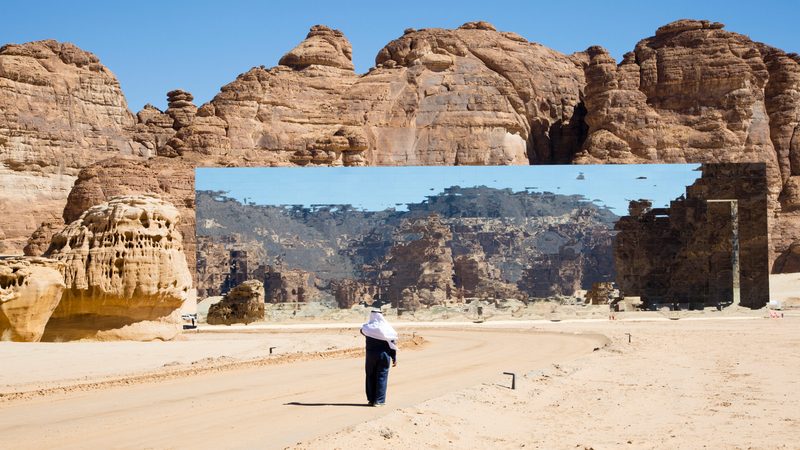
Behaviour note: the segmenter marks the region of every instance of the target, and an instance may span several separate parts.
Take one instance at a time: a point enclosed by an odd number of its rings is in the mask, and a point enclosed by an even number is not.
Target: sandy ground
[[[617,313],[612,321],[601,307],[533,305],[525,310],[485,308],[494,315],[483,323],[468,309],[445,317],[429,312],[412,317],[390,317],[405,341],[397,368],[392,368],[387,408],[364,408],[362,338],[356,331],[363,312],[344,310],[336,323],[302,323],[302,316],[282,324],[266,323],[243,326],[204,326],[172,342],[0,343],[0,448],[294,448],[298,449],[421,448],[573,448],[586,449],[647,448],[800,449],[800,298],[800,274],[771,276],[772,298],[782,300],[784,319],[768,319],[768,312],[734,308],[718,311]],[[516,372],[516,389],[510,389],[511,378],[501,372]]]
[[[382,408],[365,407],[363,389],[363,360],[359,357],[308,360],[292,363],[201,374],[153,382],[137,383],[87,391],[71,391],[0,402],[0,437],[17,448],[282,448],[298,441],[336,432],[346,427],[377,418],[396,408],[408,408],[446,393],[469,388],[504,371],[522,371],[546,367],[555,362],[567,362],[586,354],[603,345],[605,338],[595,335],[559,334],[512,330],[424,330],[426,344],[419,350],[404,350],[390,376],[391,390],[388,396],[390,406]]]
[[[615,449],[620,448],[657,449],[796,449],[800,448],[800,351],[800,317],[793,315],[783,319],[631,321],[564,323],[536,326],[542,330],[600,332],[611,338],[611,345],[577,360],[552,364],[544,369],[519,373],[516,390],[509,389],[510,377],[499,375],[475,387],[451,392],[409,408],[400,408],[378,419],[347,428],[335,434],[297,444],[297,449],[465,448]]]
[[[300,336],[295,332],[254,333],[250,332],[203,333],[187,332],[182,334],[179,340],[166,342],[99,342],[29,343],[0,342],[0,359],[2,366],[0,373],[0,393],[20,392],[128,377],[138,374],[220,365],[224,363],[290,355],[302,352],[326,352],[362,346],[363,337],[351,328],[325,331]]]

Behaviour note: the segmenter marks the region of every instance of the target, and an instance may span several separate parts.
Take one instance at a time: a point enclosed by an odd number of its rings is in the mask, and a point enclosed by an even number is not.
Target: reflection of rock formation
[[[264,320],[265,314],[264,303],[265,295],[264,286],[260,281],[254,280],[248,280],[237,286],[227,293],[221,301],[210,306],[207,318],[207,323],[214,325],[218,324],[249,323]]]
[[[197,236],[197,254],[201,255],[197,260],[196,273],[198,298],[204,298],[212,296],[219,296],[223,294],[223,290],[230,271],[230,251],[225,248],[225,244],[221,242],[216,242],[205,236]]]
[[[189,296],[192,282],[183,251],[181,234],[178,230],[180,215],[174,206],[154,196],[127,196],[115,198],[108,202],[91,208],[54,237],[46,255],[65,264],[66,289],[46,328],[44,339],[75,339],[87,337],[102,339],[172,339],[180,329],[178,309]]]
[[[432,215],[426,218],[411,220],[402,225],[398,233],[398,243],[390,250],[386,267],[392,274],[389,280],[387,295],[393,306],[414,309],[419,305],[427,306],[446,303],[452,299],[454,293],[452,252],[449,246],[453,236],[448,226],[443,224],[438,215]]]
[[[484,298],[509,299],[514,298],[521,299],[525,297],[513,283],[504,282],[500,270],[487,262],[482,247],[478,245],[473,245],[466,254],[459,255],[454,261],[454,283],[459,295],[468,298]]]
[[[64,266],[63,262],[42,258],[5,257],[0,259],[0,340],[6,340],[35,342],[41,339],[46,324],[60,300],[65,286],[62,273]]]
[[[766,162],[770,201],[769,210],[777,212],[771,228],[773,252],[780,255],[791,243],[800,241],[800,144],[797,138],[800,128],[800,98],[797,94],[800,83],[800,57],[751,40],[746,36],[724,30],[722,23],[694,20],[680,20],[658,28],[652,37],[644,39],[618,63],[601,47],[587,49],[585,100],[589,132],[585,144],[574,160],[579,163],[722,162]]]
[[[587,304],[596,305],[603,305],[608,304],[613,300],[615,291],[612,282],[597,282],[592,284],[592,286],[585,296],[585,300]]]
[[[364,282],[348,279],[342,280],[332,280],[329,284],[339,308],[350,308],[357,304],[364,303],[370,306],[377,299],[379,288],[373,284],[368,282]]]
[[[732,301],[733,276],[731,257],[732,223],[729,203],[707,203],[711,199],[738,199],[741,295],[741,305],[756,308],[764,306],[769,298],[769,265],[767,229],[767,172],[764,164],[711,164],[702,166],[702,177],[686,189],[686,197],[672,202],[668,209],[652,208],[645,202],[631,202],[630,216],[623,217],[615,227],[620,231],[614,243],[614,251],[618,274],[617,281],[623,296],[640,296],[647,306],[659,303],[683,303],[691,306],[711,306]]]
[[[582,239],[566,239],[558,247],[556,253],[547,253],[534,257],[530,266],[524,270],[518,282],[519,289],[534,298],[546,298],[556,296],[572,296],[577,290],[590,288],[593,283],[614,279],[614,267],[611,249],[611,234],[609,230],[601,227],[591,228],[578,228],[568,235],[563,228],[559,231],[566,236],[581,236]]]
[[[313,301],[318,299],[319,293],[315,285],[313,274],[300,269],[290,269],[268,266],[264,270],[263,276],[266,293],[266,301],[270,303],[299,303]]]
[[[540,296],[570,295],[578,288],[588,289],[592,282],[613,279],[610,229],[616,216],[606,208],[587,202],[583,197],[483,187],[462,188],[453,186],[403,210],[362,211],[348,205],[276,206],[242,204],[217,192],[198,191],[198,233],[202,248],[198,255],[198,278],[204,281],[200,288],[205,296],[224,292],[223,279],[265,279],[267,268],[288,267],[314,273],[320,293],[322,299],[334,299],[345,308],[359,302],[388,301],[402,297],[405,289],[409,304],[439,304],[448,298],[457,301],[467,298],[524,298],[531,292],[525,281],[517,285],[533,261],[553,260],[555,273],[542,282],[559,284],[554,289],[549,286]],[[246,271],[235,274],[227,250],[248,251]],[[573,259],[575,273],[571,280],[563,281],[557,275],[567,273]],[[440,228],[442,240],[431,238],[434,228]],[[436,216],[435,223],[425,231],[428,216]],[[257,258],[250,258],[251,251],[263,251]],[[429,262],[424,269],[422,258]],[[436,253],[440,245],[444,254]]]

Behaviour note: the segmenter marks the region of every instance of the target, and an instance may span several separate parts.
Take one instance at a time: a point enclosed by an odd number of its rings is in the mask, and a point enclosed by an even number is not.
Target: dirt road
[[[590,352],[605,341],[601,336],[549,334],[507,330],[464,331],[458,330],[426,330],[421,332],[429,342],[422,350],[402,352],[390,374],[386,408],[363,407],[363,361],[359,358],[307,361],[290,364],[200,375],[175,380],[48,396],[0,405],[0,434],[3,444],[16,448],[280,448],[380,416],[395,408],[408,406],[497,377],[503,371],[528,371],[556,362],[567,361]]]

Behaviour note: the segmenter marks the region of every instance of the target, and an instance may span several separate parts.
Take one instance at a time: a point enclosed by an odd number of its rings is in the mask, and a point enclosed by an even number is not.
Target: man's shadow
[[[360,403],[316,403],[294,402],[284,403],[285,406],[333,406],[356,407],[370,407],[370,404]]]

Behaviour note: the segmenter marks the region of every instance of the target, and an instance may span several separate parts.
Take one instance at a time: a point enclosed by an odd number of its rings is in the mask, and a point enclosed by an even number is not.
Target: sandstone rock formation
[[[596,305],[602,305],[609,304],[613,299],[615,294],[615,290],[612,282],[596,282],[598,283],[593,283],[592,288],[586,293],[585,300],[587,304]]]
[[[156,157],[143,161],[130,157],[119,156],[96,163],[80,171],[63,211],[63,218],[66,223],[70,223],[78,219],[82,213],[91,207],[109,201],[112,197],[140,194],[157,194],[178,209],[181,219],[177,226],[183,238],[182,243],[189,269],[193,274],[195,267],[194,167],[191,162],[176,158]]]
[[[3,187],[0,197],[0,229],[6,233],[0,252],[20,253],[27,239],[41,222],[57,218],[79,170],[96,161],[117,154],[142,154],[141,148],[130,141],[129,132],[136,121],[129,111],[118,82],[114,75],[100,63],[97,57],[70,44],[47,40],[18,45],[10,44],[0,48],[0,167],[0,183]]]
[[[178,230],[180,215],[176,207],[157,197],[146,195],[116,197],[107,202],[90,208],[55,236],[45,256],[64,262],[66,289],[45,330],[44,340],[94,338],[102,340],[111,339],[172,339],[181,329],[179,309],[184,302],[190,300],[192,282],[183,251],[181,234]]]
[[[454,260],[454,283],[458,290],[458,295],[468,298],[495,299],[526,299],[527,296],[520,292],[515,284],[504,281],[500,270],[488,262],[482,247],[473,244],[467,253],[457,256]]]
[[[798,188],[800,143],[797,139],[800,107],[800,58],[752,41],[746,36],[723,30],[723,24],[696,20],[680,20],[659,28],[654,36],[640,41],[633,52],[626,54],[619,66],[601,46],[588,49],[589,62],[586,68],[585,100],[589,133],[581,151],[575,158],[577,163],[720,162],[766,162],[770,191],[770,214],[774,215],[772,230],[773,255],[783,253],[792,242],[800,241],[800,215],[797,211],[800,195]]]
[[[5,257],[0,259],[0,340],[36,342],[41,339],[46,324],[60,300],[65,286],[62,273],[65,265],[61,262],[44,258]]]
[[[64,221],[60,217],[55,219],[46,221],[41,223],[40,225],[29,238],[26,245],[23,249],[24,254],[27,256],[41,256],[48,248],[54,234],[62,230],[65,225]]]
[[[116,78],[91,55],[70,45],[47,40],[0,49],[0,167],[0,181],[8,187],[0,197],[0,252],[19,252],[39,223],[56,219],[78,171],[108,156],[129,155],[130,161],[97,164],[80,178],[68,215],[74,219],[87,207],[108,199],[99,187],[120,191],[108,195],[155,192],[167,195],[183,212],[192,208],[192,196],[165,192],[184,184],[191,191],[192,169],[197,166],[320,165],[500,164],[766,161],[770,183],[772,262],[800,242],[800,118],[800,58],[723,29],[721,24],[697,20],[682,20],[660,27],[652,37],[643,40],[618,64],[599,46],[568,56],[527,41],[514,33],[498,31],[487,22],[472,22],[453,30],[437,29],[409,30],[378,52],[375,68],[360,76],[353,71],[351,46],[342,33],[319,24],[273,68],[256,67],[236,77],[209,103],[196,106],[190,93],[178,89],[168,93],[169,108],[163,112],[149,105],[134,116],[128,112]],[[187,215],[183,231],[193,268],[193,244]],[[122,164],[149,182],[143,183],[121,174]],[[167,173],[176,174],[172,187],[159,185],[172,179]]]
[[[358,304],[363,303],[367,305],[372,305],[378,296],[379,287],[367,282],[361,282],[357,280],[347,279],[341,280],[332,280],[330,288],[334,294],[335,299],[339,308],[350,308]]]
[[[260,281],[254,280],[249,280],[237,286],[227,293],[221,301],[210,306],[207,318],[207,323],[214,325],[219,324],[229,325],[235,323],[244,323],[246,324],[257,321],[263,321],[265,316],[264,301],[265,297],[264,286]]]
[[[291,269],[279,267],[267,266],[263,273],[266,301],[270,303],[302,303],[316,300],[319,296],[319,292],[315,285],[313,274],[307,271],[299,269]]]
[[[392,272],[389,282],[387,295],[393,306],[408,309],[416,309],[420,306],[430,306],[454,301],[453,264],[452,251],[448,245],[453,236],[449,228],[442,223],[438,215],[407,221],[398,232],[401,236],[398,243],[390,250],[386,270]]]

